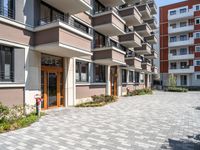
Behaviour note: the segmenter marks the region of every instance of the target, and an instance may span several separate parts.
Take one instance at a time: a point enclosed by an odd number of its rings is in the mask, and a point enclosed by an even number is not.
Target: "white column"
[[[76,73],[75,72],[75,64],[76,66],[75,59],[73,58],[65,58],[64,60],[65,68],[64,66],[65,78],[65,104],[66,108],[68,106],[72,106],[76,105],[76,94],[75,77]]]
[[[111,84],[110,79],[110,72],[111,66],[107,66],[106,69],[106,95],[111,95],[111,85],[110,82]]]
[[[118,66],[117,69],[118,78],[117,81],[117,92],[118,96],[122,96],[122,72],[120,66]]]
[[[126,72],[127,70],[127,79],[126,83],[129,83],[129,70],[127,68]]]

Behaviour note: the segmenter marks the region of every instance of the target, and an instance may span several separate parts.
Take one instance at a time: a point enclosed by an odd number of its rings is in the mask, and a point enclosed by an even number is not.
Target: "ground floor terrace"
[[[104,94],[105,95],[110,95],[121,96],[127,94],[127,89],[132,90],[146,88],[150,88],[152,80],[152,73],[146,71],[141,68],[137,69],[137,70],[132,67],[128,67],[125,63],[122,64],[118,62],[111,65],[99,62],[97,63],[93,61],[91,56],[69,57],[64,57],[58,53],[57,55],[48,54],[37,51],[29,47],[22,47],[8,43],[0,45],[1,54],[0,57],[5,58],[1,61],[0,90],[0,102],[8,106],[17,105],[35,105],[35,95],[41,95],[43,100],[42,105],[43,110],[58,107],[62,107],[73,106],[80,103],[86,102],[91,100],[91,96]]]
[[[168,149],[173,150],[200,150],[200,141],[199,137],[200,131],[200,92],[181,93],[155,92],[153,95],[146,96],[124,97],[120,98],[118,102],[99,108],[68,108],[64,110],[51,112],[45,116],[38,122],[30,126],[30,127],[6,133],[0,135],[0,149],[3,150],[27,149],[38,150],[43,150],[47,149],[52,150],[119,150],[164,150]]]

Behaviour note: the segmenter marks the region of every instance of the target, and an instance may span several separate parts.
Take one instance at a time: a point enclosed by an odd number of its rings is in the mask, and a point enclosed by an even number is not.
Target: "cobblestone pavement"
[[[117,102],[100,108],[84,108],[86,109],[70,108],[57,112],[52,112],[48,115],[44,117],[38,122],[29,127],[0,135],[0,150],[12,150],[16,149],[21,150],[99,150],[161,150],[169,149],[176,150],[200,150],[200,110],[196,107],[200,106],[200,92],[180,93],[182,94],[174,93],[155,92],[154,95],[146,96],[122,98]]]

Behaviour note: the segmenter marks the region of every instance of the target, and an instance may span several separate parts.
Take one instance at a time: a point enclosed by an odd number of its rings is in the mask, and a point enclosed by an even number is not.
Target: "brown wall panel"
[[[163,73],[168,73],[168,61],[161,61],[160,64],[160,72]]]
[[[14,105],[22,105],[24,104],[23,100],[24,102],[24,92],[23,88],[0,88],[0,102],[1,102],[5,105],[10,107]]]
[[[195,66],[195,71],[200,71],[200,66]]]

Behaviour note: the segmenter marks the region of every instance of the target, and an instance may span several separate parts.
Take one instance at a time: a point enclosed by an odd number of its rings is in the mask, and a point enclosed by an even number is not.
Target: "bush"
[[[0,102],[0,123],[5,121],[7,117],[7,116],[9,113],[9,108],[5,106]]]
[[[135,90],[133,91],[128,93],[126,96],[133,96],[140,95],[153,94],[153,91],[151,89],[147,88],[143,89]]]
[[[77,105],[75,106],[78,107],[100,107],[105,105],[109,103],[115,102],[117,99],[117,97],[115,96],[104,95],[100,95],[100,96],[95,95],[93,96],[92,97],[92,102],[88,102]]]
[[[188,92],[188,89],[179,87],[168,87],[167,91],[172,92]]]

